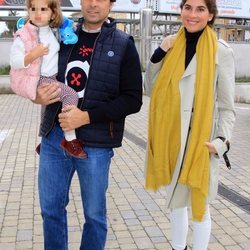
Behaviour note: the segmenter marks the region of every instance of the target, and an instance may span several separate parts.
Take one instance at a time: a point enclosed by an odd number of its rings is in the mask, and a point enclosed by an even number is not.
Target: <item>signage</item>
[[[116,2],[114,2],[113,11],[128,12],[138,12],[142,9],[146,7],[146,0],[116,0]]]
[[[145,8],[146,4],[146,0],[115,0],[117,1],[112,4],[114,4],[112,10],[112,11],[123,12],[138,12],[143,8]],[[81,9],[80,8],[80,0],[70,0],[72,4],[72,7]]]
[[[241,18],[245,18],[249,19],[250,17],[250,1],[244,0],[217,0],[218,11],[219,11],[218,15],[221,17],[230,17]]]
[[[250,1],[244,0],[217,0],[218,14],[219,17],[238,18],[245,18],[250,19]],[[180,14],[180,10],[179,6],[181,1],[179,0],[158,0],[158,7],[159,13]]]
[[[181,0],[116,0],[113,7],[112,11],[117,12],[140,12],[141,9],[146,7],[149,3],[153,3],[154,11],[158,11],[159,13],[174,14],[180,14],[180,9],[179,7]],[[239,18],[243,18],[250,19],[250,0],[217,0],[218,12],[218,17]],[[25,0],[0,0],[0,9],[25,9]],[[80,11],[81,8],[80,3],[81,0],[61,0],[61,5],[63,10],[74,11]]]
[[[139,12],[141,9],[146,7],[146,1],[148,0],[116,0],[116,2],[114,2],[114,5],[112,11],[123,12]],[[11,9],[11,6],[14,10],[16,8],[21,9],[25,9],[25,0],[0,0],[0,9]],[[61,0],[61,5],[62,9],[73,10],[79,10],[81,9],[80,2],[82,0]]]

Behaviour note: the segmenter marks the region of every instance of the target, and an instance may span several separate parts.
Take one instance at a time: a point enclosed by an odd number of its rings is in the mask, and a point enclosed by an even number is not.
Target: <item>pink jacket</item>
[[[42,59],[38,58],[33,61],[29,67],[20,69],[10,69],[10,82],[12,90],[18,95],[22,96],[29,99],[34,100],[36,97],[37,86],[40,76],[41,65]],[[24,44],[25,48],[25,54],[29,52],[39,44],[39,40],[37,28],[28,21],[22,28],[15,33],[14,38],[20,37]]]

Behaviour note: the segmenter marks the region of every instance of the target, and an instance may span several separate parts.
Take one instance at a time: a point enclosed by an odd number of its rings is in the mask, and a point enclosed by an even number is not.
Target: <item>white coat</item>
[[[233,51],[225,41],[219,39],[218,44],[218,51],[216,57],[216,64],[214,84],[214,105],[213,122],[210,141],[214,144],[216,151],[217,149],[218,156],[214,155],[210,155],[210,168],[209,191],[207,202],[211,201],[216,198],[218,187],[219,165],[219,160],[227,150],[227,145],[221,139],[215,138],[218,136],[224,137],[228,141],[230,141],[235,120],[234,101],[235,72]],[[186,69],[180,81],[179,85],[181,101],[181,145],[175,169],[171,183],[167,187],[167,207],[172,208],[177,208],[184,207],[191,204],[190,200],[191,196],[190,189],[188,186],[178,183],[178,179],[184,154],[184,150],[188,139],[188,133],[192,111],[195,92],[194,86],[196,77],[196,56],[194,56]],[[158,63],[154,64],[150,62],[147,69],[145,77],[145,93],[150,97],[153,85],[157,77],[162,65],[163,60]]]

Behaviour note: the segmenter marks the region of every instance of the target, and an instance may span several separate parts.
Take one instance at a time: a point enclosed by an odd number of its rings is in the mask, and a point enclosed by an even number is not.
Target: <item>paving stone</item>
[[[17,241],[31,241],[33,236],[33,231],[31,230],[18,230],[17,233]]]
[[[148,226],[150,227],[145,227],[145,231],[146,231],[150,238],[153,237],[162,237],[163,235],[162,231],[157,227],[159,226]]]
[[[16,249],[28,250],[31,249],[29,250],[33,249],[33,246],[32,241],[19,241],[21,242],[17,242],[16,245]]]
[[[146,249],[153,248],[153,244],[149,238],[145,237],[146,238],[136,238],[135,240],[136,246],[137,244],[138,249]]]
[[[16,246],[15,242],[11,243],[0,243],[0,249],[13,250],[17,249],[16,248]]]
[[[249,242],[244,242],[239,244],[242,248],[244,250],[249,250],[250,248],[250,240],[247,241]]]
[[[132,244],[120,244],[119,248],[122,250],[136,250],[137,248],[137,247],[134,243]]]

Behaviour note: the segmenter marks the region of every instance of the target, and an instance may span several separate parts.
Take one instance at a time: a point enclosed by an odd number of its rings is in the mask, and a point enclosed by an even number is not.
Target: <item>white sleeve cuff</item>
[[[212,143],[214,146],[216,150],[219,157],[220,158],[222,158],[224,153],[228,150],[226,142],[226,140],[223,142],[221,139],[217,138],[213,140]]]

